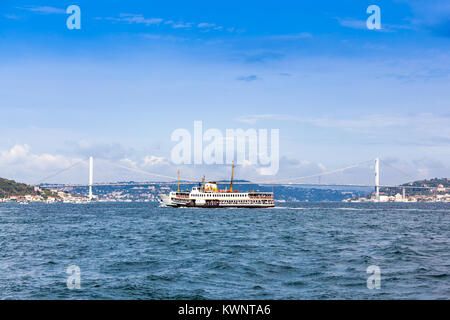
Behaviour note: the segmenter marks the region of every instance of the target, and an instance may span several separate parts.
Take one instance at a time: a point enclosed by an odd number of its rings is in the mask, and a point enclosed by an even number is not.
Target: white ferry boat
[[[245,192],[233,191],[233,176],[234,164],[232,170],[232,176],[229,190],[219,190],[216,182],[209,182],[205,183],[204,177],[202,184],[196,187],[193,187],[191,191],[180,191],[179,186],[179,172],[178,175],[178,184],[177,191],[173,191],[166,195],[160,195],[160,202],[164,205],[172,207],[203,207],[207,208],[228,207],[264,208],[275,206],[274,201],[273,192],[254,192],[256,191]]]

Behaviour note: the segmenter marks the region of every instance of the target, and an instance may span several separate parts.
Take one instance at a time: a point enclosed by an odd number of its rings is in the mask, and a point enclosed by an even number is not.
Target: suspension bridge
[[[273,180],[274,181],[234,181],[233,184],[244,185],[251,185],[274,186],[280,185],[289,186],[339,187],[360,188],[374,188],[376,200],[380,198],[380,188],[396,188],[403,189],[403,194],[407,188],[420,189],[431,189],[431,187],[403,185],[384,185],[380,183],[380,162],[407,176],[412,177],[401,170],[378,158],[375,158],[346,166],[341,168],[325,171],[310,175]],[[197,184],[200,180],[184,180],[178,181],[178,177],[169,176],[158,173],[146,171],[139,168],[126,166],[103,159],[100,161],[105,161],[114,167],[126,170],[142,175],[150,176],[165,180],[157,181],[133,182],[110,182],[94,183],[94,160],[92,156],[87,159],[83,159],[44,178],[35,184],[37,186],[43,186],[51,188],[88,187],[89,193],[89,198],[93,199],[93,190],[95,187],[108,186],[138,186],[158,184],[165,185],[175,185],[173,184],[188,185]],[[342,173],[349,170],[368,165],[373,163],[373,182],[360,184],[356,183],[321,183],[321,178],[335,174]],[[83,163],[88,163],[89,167],[88,176],[88,183],[84,184],[66,184],[48,183],[49,180]],[[319,178],[319,183],[304,181],[317,178]],[[225,181],[220,181],[219,184],[225,184]]]

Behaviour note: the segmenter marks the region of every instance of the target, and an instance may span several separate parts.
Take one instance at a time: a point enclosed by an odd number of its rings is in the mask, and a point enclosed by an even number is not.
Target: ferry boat
[[[213,208],[224,207],[257,208],[266,208],[275,206],[274,201],[273,192],[257,192],[253,191],[247,192],[240,192],[236,190],[233,190],[233,179],[234,165],[233,163],[232,170],[231,180],[229,189],[222,190],[218,189],[216,182],[209,182],[205,183],[205,178],[203,177],[202,184],[196,187],[193,187],[191,191],[180,191],[179,184],[179,170],[178,175],[177,191],[171,191],[168,195],[161,194],[160,204],[171,207],[194,207]]]

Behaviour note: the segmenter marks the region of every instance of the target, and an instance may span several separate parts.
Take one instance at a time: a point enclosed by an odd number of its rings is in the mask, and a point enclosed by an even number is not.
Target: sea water
[[[94,203],[90,204],[0,204],[0,298],[5,299],[450,299],[450,204],[439,203],[284,203],[269,209],[232,209],[164,208],[155,203]],[[374,274],[366,271],[370,265],[380,269],[379,289],[368,286],[368,278]],[[69,265],[79,268],[79,289],[71,287],[68,280],[73,274],[67,273]]]

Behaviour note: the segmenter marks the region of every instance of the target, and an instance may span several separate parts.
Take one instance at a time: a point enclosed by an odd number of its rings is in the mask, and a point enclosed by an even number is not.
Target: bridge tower
[[[93,180],[93,159],[92,155],[89,159],[89,200],[92,200],[93,198],[92,190]]]
[[[376,158],[375,161],[375,185],[376,201],[378,201],[380,200],[380,196],[379,192],[380,188],[380,183],[379,166],[379,158]]]

